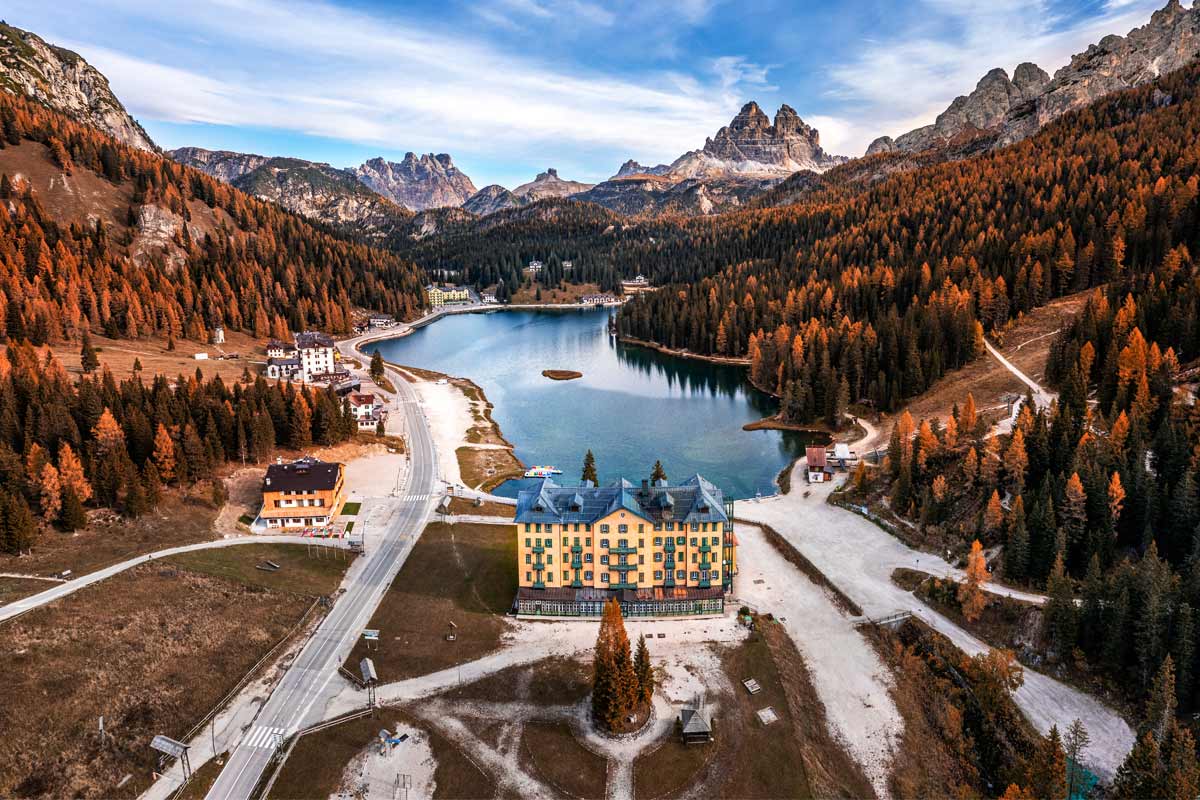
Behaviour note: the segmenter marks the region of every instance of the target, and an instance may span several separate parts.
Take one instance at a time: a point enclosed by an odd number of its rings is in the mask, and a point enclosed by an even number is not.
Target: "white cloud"
[[[547,143],[599,150],[615,148],[645,160],[669,160],[694,147],[733,115],[745,87],[765,86],[766,69],[737,58],[717,60],[705,76],[654,73],[638,80],[541,63],[534,54],[504,51],[481,40],[436,31],[319,2],[285,2],[281,0],[217,0],[204,6],[189,4],[166,8],[136,0],[113,0],[149,22],[183,26],[199,40],[222,44],[185,53],[187,67],[166,66],[135,55],[81,42],[68,42],[105,73],[134,116],[170,121],[276,128],[391,148],[484,153],[544,152]],[[506,0],[501,15],[504,19],[565,13],[600,25],[613,20],[609,11],[581,0]]]
[[[1090,19],[1069,23],[1052,13],[1046,0],[924,0],[925,13],[921,22],[881,38],[864,41],[850,59],[827,70],[831,81],[828,97],[842,105],[853,129],[843,138],[851,154],[859,154],[874,137],[885,133],[894,136],[930,122],[958,95],[967,94],[989,69],[1000,66],[1011,74],[1017,63],[1030,60],[1052,73],[1067,62],[1070,56],[1109,33],[1126,31],[1145,22],[1160,0],[1118,0]]]

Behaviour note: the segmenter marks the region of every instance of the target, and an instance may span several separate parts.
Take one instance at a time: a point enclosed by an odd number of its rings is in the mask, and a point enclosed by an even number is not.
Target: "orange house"
[[[330,524],[340,513],[345,502],[344,485],[344,469],[342,464],[326,462],[307,456],[289,464],[277,463],[269,466],[263,482],[263,504],[258,516],[267,529],[292,529],[322,527]]]

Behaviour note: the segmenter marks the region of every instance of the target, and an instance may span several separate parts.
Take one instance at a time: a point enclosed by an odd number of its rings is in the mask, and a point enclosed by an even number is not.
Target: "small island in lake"
[[[569,370],[558,370],[548,369],[542,371],[542,375],[552,380],[563,381],[577,379],[582,377],[582,373],[577,371]]]

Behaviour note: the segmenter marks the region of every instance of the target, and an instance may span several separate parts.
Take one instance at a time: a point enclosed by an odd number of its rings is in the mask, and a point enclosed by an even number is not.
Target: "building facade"
[[[640,488],[624,480],[607,487],[562,487],[545,478],[537,488],[520,492],[515,518],[519,587],[516,605],[519,614],[566,616],[598,616],[606,599],[617,597],[627,615],[642,616],[720,613],[737,569],[732,502],[726,502],[720,490],[698,474],[680,484],[643,482]]]
[[[258,517],[267,529],[296,529],[325,527],[332,523],[341,511],[345,501],[344,472],[342,464],[323,461],[307,456],[288,464],[278,462],[268,467],[263,483],[263,502]]]
[[[435,307],[457,302],[470,302],[470,292],[467,287],[459,286],[450,286],[440,287],[432,284],[426,287],[426,291],[430,304]]]
[[[308,382],[318,375],[327,375],[335,373],[335,343],[331,337],[321,332],[307,331],[295,335],[295,346],[296,356],[300,362],[300,372],[304,381]]]

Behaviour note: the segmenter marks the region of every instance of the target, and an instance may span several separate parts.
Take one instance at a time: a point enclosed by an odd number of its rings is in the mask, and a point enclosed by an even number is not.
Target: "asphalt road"
[[[436,490],[436,455],[427,422],[411,387],[397,373],[390,373],[405,415],[410,468],[399,498],[385,502],[394,506],[382,535],[363,557],[368,560],[287,670],[207,794],[208,800],[248,800],[269,766],[276,747],[288,736],[320,716],[330,682],[337,679],[337,672],[410,552],[431,511]],[[353,352],[357,339],[338,344],[344,355],[362,360],[362,356]]]

